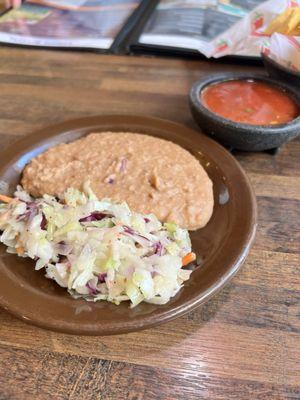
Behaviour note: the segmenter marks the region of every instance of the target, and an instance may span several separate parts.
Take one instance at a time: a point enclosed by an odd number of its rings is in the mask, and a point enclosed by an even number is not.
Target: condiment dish
[[[223,144],[238,149],[246,151],[262,151],[280,147],[284,143],[294,138],[300,134],[300,118],[299,116],[287,123],[272,125],[258,125],[236,122],[225,118],[208,109],[205,105],[201,97],[202,91],[210,86],[210,85],[233,80],[254,80],[268,84],[286,93],[300,108],[300,94],[289,86],[283,83],[259,74],[224,73],[206,76],[196,82],[192,87],[189,96],[190,109],[195,120],[202,130]]]

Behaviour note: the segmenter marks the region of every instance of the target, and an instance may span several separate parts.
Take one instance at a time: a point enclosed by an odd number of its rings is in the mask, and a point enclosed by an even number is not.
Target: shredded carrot
[[[9,197],[5,195],[1,195],[0,193],[0,201],[5,203],[9,203],[14,200],[12,199],[14,198]]]
[[[18,246],[20,247],[16,247],[17,254],[19,255],[19,256],[24,254],[25,250],[23,246]]]
[[[182,258],[182,265],[185,266],[187,265],[196,259],[196,257],[195,253],[191,252],[187,254]]]

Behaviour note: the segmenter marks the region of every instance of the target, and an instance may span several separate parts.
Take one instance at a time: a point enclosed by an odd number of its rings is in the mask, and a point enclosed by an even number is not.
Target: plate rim
[[[147,127],[147,122],[153,129],[153,125],[157,125],[157,129],[163,130],[163,127],[170,132],[174,129],[179,128],[192,134],[201,136],[207,146],[213,146],[222,155],[229,160],[244,180],[245,187],[248,192],[248,197],[251,207],[251,212],[249,226],[244,242],[243,248],[233,254],[233,260],[226,273],[222,273],[222,279],[214,282],[206,291],[192,297],[189,301],[167,310],[153,316],[148,316],[126,322],[124,329],[117,324],[106,328],[99,329],[99,325],[94,329],[90,326],[80,327],[72,326],[72,322],[69,326],[59,326],[45,319],[30,319],[22,315],[22,310],[9,304],[0,294],[0,306],[18,318],[26,322],[39,327],[65,333],[97,336],[104,335],[112,335],[136,331],[152,327],[179,317],[191,311],[204,303],[221,290],[224,286],[237,272],[247,257],[255,236],[257,225],[257,209],[256,198],[248,177],[238,161],[224,148],[218,143],[201,132],[186,126],[183,124],[165,119],[150,116],[129,114],[107,114],[101,115],[89,116],[65,121],[49,125],[34,131],[28,135],[26,135],[0,151],[0,174],[8,164],[19,158],[18,153],[18,149],[27,150],[48,138],[66,133],[69,131],[81,129],[88,129],[98,125],[103,125],[106,120],[110,120],[109,124],[112,125],[111,119],[113,118],[124,124],[135,125],[130,120],[135,120],[135,124],[142,123]],[[13,151],[17,153],[16,157],[9,157],[9,153]]]

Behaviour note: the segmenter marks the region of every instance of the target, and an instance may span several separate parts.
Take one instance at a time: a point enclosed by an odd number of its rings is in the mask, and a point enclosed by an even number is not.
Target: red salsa
[[[284,92],[264,82],[252,80],[232,80],[211,85],[202,92],[201,96],[203,103],[208,109],[225,118],[237,122],[255,125],[270,125],[287,123],[300,115],[300,108],[293,99]]]

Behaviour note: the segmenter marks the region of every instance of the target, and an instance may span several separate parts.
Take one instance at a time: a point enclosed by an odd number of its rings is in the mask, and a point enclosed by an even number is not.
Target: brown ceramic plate
[[[58,143],[72,141],[90,132],[113,131],[128,131],[144,133],[167,139],[179,144],[197,157],[208,173],[214,184],[215,206],[213,216],[206,227],[191,234],[193,249],[202,258],[202,265],[197,268],[182,289],[168,304],[161,306],[142,303],[132,310],[126,301],[118,306],[105,302],[92,303],[71,298],[66,291],[52,281],[45,278],[42,271],[35,272],[32,261],[5,253],[5,246],[0,245],[0,305],[15,315],[33,324],[55,330],[69,333],[95,335],[117,334],[146,328],[178,317],[198,306],[215,294],[236,272],[246,257],[255,233],[256,223],[256,206],[255,199],[248,180],[239,165],[231,155],[219,145],[207,137],[176,123],[154,118],[138,116],[116,116],[112,115],[87,118],[68,122],[47,128],[26,137],[0,154],[0,176],[2,189],[7,184],[6,193],[12,194],[19,180],[25,164],[33,157]]]

